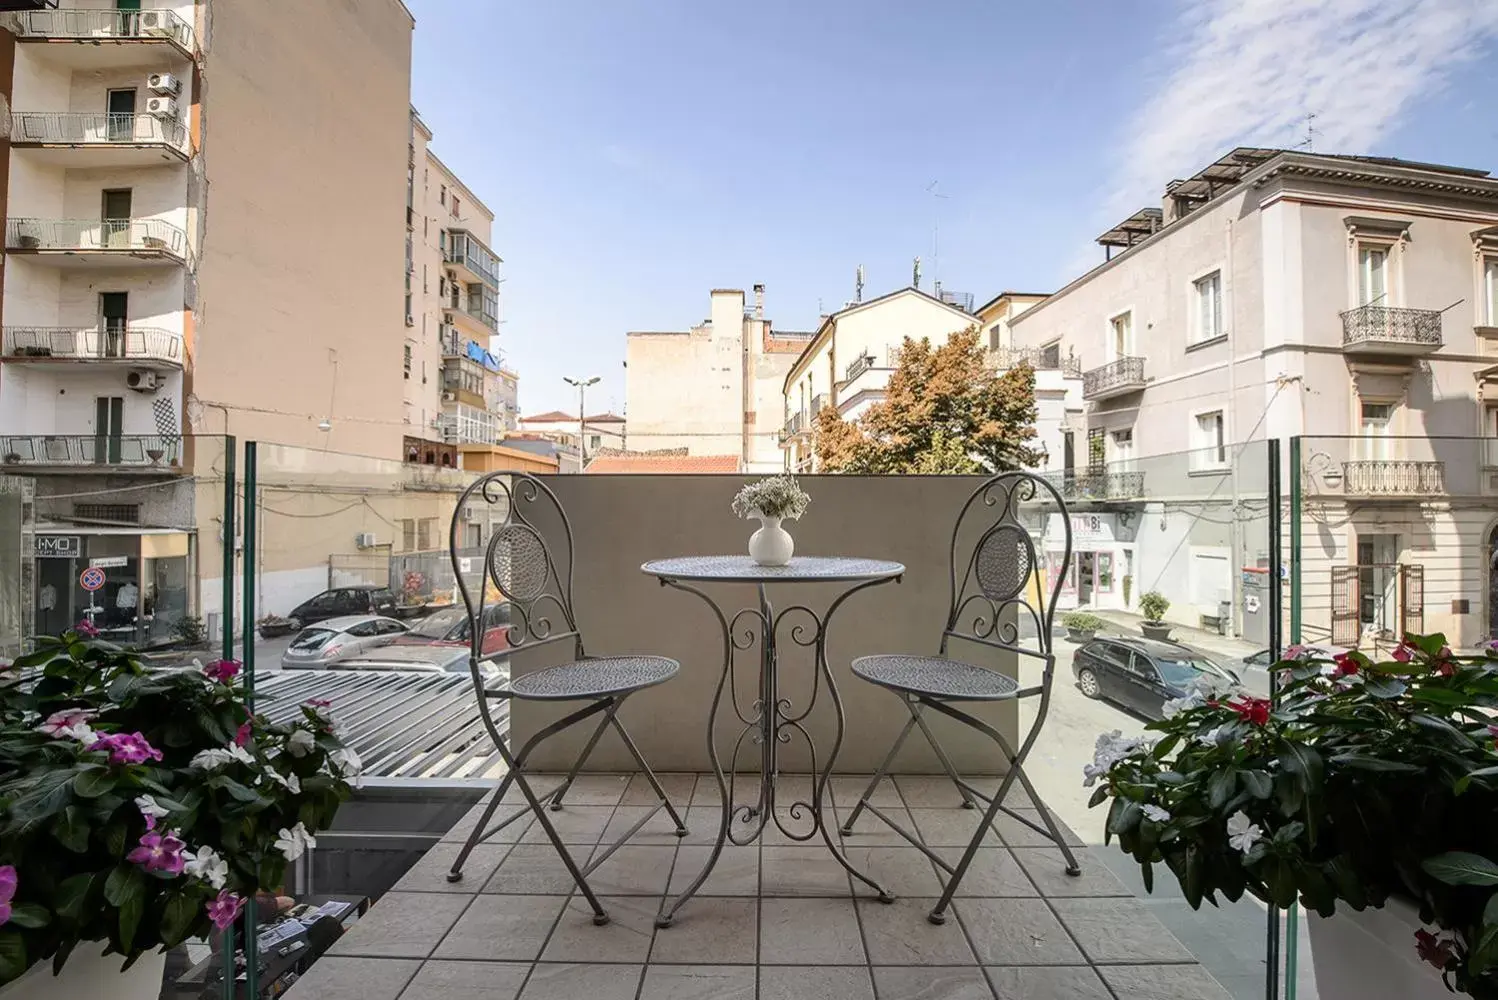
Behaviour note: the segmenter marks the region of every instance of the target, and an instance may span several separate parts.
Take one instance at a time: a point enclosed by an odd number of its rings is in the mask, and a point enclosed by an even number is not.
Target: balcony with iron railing
[[[783,434],[786,439],[793,438],[804,432],[808,429],[807,414],[803,411],[792,413],[787,421]]]
[[[1073,471],[1045,474],[1045,478],[1060,492],[1064,500],[1122,500],[1137,499],[1144,496],[1144,473],[1140,471],[1111,471],[1101,467]]]
[[[190,156],[187,126],[179,119],[148,114],[57,112],[25,111],[11,114],[11,143],[14,148],[32,150],[35,157],[46,162],[73,167],[141,166],[185,162]]]
[[[1361,459],[1342,463],[1343,491],[1347,496],[1370,497],[1420,497],[1441,496],[1447,493],[1444,462],[1400,459]]]
[[[1144,357],[1124,356],[1110,363],[1083,373],[1083,398],[1087,400],[1100,400],[1141,391],[1145,388]]]
[[[111,258],[119,258],[134,266],[159,264],[171,266],[190,263],[190,253],[185,232],[162,219],[63,219],[11,218],[6,222],[6,250],[13,254],[26,253],[62,266],[99,263]]]
[[[450,229],[445,233],[444,259],[458,274],[459,278],[466,282],[482,283],[497,291],[499,283],[499,266],[502,260],[468,230]]]
[[[1435,310],[1366,305],[1341,313],[1344,351],[1412,356],[1422,356],[1439,350],[1443,344],[1442,312]]]
[[[0,435],[0,468],[30,471],[87,471],[105,468],[111,471],[140,472],[172,472],[181,463],[183,438],[175,436],[145,435]]]
[[[5,326],[3,330],[3,358],[10,363],[104,362],[126,364],[136,367],[173,370],[183,367],[183,345],[181,336],[169,330],[149,327],[129,327],[113,329],[25,326]]]
[[[98,68],[120,65],[120,55],[112,49],[119,45],[162,46],[172,48],[185,59],[195,59],[196,49],[193,28],[174,11],[162,9],[142,10],[69,9],[22,11],[11,16],[10,27],[19,42],[68,42],[88,43],[75,46],[59,46],[47,52],[77,68]]]
[[[990,356],[997,368],[1001,370],[1008,370],[1025,363],[1037,371],[1060,371],[1063,376],[1077,378],[1081,377],[1080,359],[1073,355],[1062,356],[1055,350],[1031,348],[1002,347],[991,350]]]

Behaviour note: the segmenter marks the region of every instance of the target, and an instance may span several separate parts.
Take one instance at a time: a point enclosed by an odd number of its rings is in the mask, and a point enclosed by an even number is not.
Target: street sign
[[[74,535],[62,535],[38,534],[34,537],[34,555],[39,558],[77,558],[81,553],[81,537]]]
[[[123,568],[128,566],[129,557],[125,556],[111,556],[109,557],[102,557],[92,558],[88,561],[90,567],[105,569],[112,568]]]
[[[99,590],[105,585],[105,573],[103,569],[98,567],[90,567],[80,574],[79,581],[82,588],[91,593]]]

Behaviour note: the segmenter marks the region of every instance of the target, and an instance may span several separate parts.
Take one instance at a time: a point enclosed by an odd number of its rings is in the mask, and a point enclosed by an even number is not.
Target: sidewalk
[[[1265,647],[1243,640],[1222,636],[1215,632],[1171,622],[1173,640],[1225,659],[1236,660],[1259,651]],[[1119,633],[1135,637],[1141,636],[1139,625],[1144,619],[1140,615],[1125,611],[1086,609],[1091,613],[1108,622]]]

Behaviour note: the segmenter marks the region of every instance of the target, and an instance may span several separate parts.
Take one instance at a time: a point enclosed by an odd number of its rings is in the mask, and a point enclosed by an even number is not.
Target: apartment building
[[[1044,294],[1003,291],[978,308],[975,313],[982,340],[988,347],[995,370],[1005,371],[1022,363],[1035,370],[1036,438],[1033,445],[1042,453],[1036,471],[1051,473],[1075,497],[1079,485],[1085,492],[1092,484],[1065,478],[1065,470],[1074,466],[1066,449],[1075,439],[1066,432],[1081,421],[1085,405],[1081,397],[1080,362],[1074,354],[1063,354],[1059,345],[1053,344],[1043,349],[1015,347],[1010,323],[1026,310],[1047,298]],[[1115,492],[1124,484],[1115,483]]]
[[[494,215],[430,148],[432,134],[412,108],[407,164],[406,271],[403,414],[407,458],[423,462],[435,455],[439,462],[456,461],[458,445],[495,445],[506,428],[504,381],[509,383],[508,399],[514,404],[518,390],[516,374],[505,371],[493,343],[499,331],[500,258],[489,248]]]
[[[855,301],[824,318],[783,377],[782,390],[783,424],[778,435],[784,451],[782,465],[792,471],[815,471],[813,421],[822,408],[833,405],[846,420],[853,420],[883,396],[905,337],[940,342],[977,324],[969,299],[941,298],[909,286],[867,301]]]
[[[549,411],[522,417],[519,422],[519,432],[540,435],[565,446],[581,455],[584,450],[590,457],[605,449],[621,451],[627,447],[627,422],[625,417],[610,411],[588,416],[580,423],[577,416],[563,411]]]
[[[1303,485],[1307,529],[1300,555],[1307,637],[1351,646],[1413,630],[1440,631],[1466,646],[1498,631],[1498,598],[1493,581],[1498,523],[1498,329],[1498,182],[1485,171],[1373,157],[1239,147],[1189,178],[1169,182],[1160,207],[1146,206],[1100,236],[1105,262],[1009,321],[1013,347],[1080,358],[1085,406],[1063,467],[1078,478],[1130,472],[1143,456],[1187,451],[1185,480],[1145,482],[1141,510],[1168,507],[1175,492],[1210,493],[1229,511],[1237,448],[1250,441],[1307,435],[1299,465],[1286,477]],[[1193,565],[1151,574],[1187,617],[1227,596],[1235,608],[1242,603],[1241,571],[1257,568],[1254,551],[1228,550],[1215,527],[1182,529]],[[1199,517],[1186,506],[1169,517]]]
[[[774,330],[764,314],[764,285],[755,285],[753,305],[747,305],[740,289],[716,289],[711,292],[709,315],[701,323],[687,331],[634,331],[626,336],[626,398],[631,448],[641,452],[686,448],[689,455],[734,455],[747,473],[779,472],[785,463],[778,440],[784,420],[783,386],[787,371],[811,338],[809,333]]]
[[[3,15],[0,56],[8,129],[0,148],[6,221],[0,349],[0,457],[9,471],[34,476],[37,501],[36,627],[54,630],[88,613],[120,639],[138,639],[190,613],[213,614],[226,543],[219,525],[226,454],[215,434],[399,458],[401,417],[394,347],[400,341],[400,221],[372,208],[399,198],[408,133],[411,17],[399,0],[344,5],[210,0],[62,0]],[[97,592],[81,589],[79,569],[103,568],[107,583]]]

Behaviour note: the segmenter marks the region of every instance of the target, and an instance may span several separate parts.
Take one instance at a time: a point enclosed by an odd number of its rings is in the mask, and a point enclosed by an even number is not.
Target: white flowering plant
[[[756,515],[772,518],[799,519],[809,507],[810,497],[800,487],[793,476],[785,475],[769,478],[746,485],[739,490],[732,503],[732,510],[737,517],[744,518]]]
[[[1448,987],[1475,997],[1498,1000],[1498,711],[1498,648],[1454,656],[1443,635],[1410,635],[1382,662],[1354,650],[1329,659],[1293,646],[1276,668],[1280,694],[1275,704],[1242,691],[1204,685],[1166,706],[1166,716],[1132,739],[1115,732],[1099,738],[1095,760],[1084,769],[1086,785],[1099,784],[1090,805],[1109,803],[1105,835],[1140,862],[1146,886],[1152,888],[1154,864],[1163,863],[1178,880],[1190,905],[1242,898],[1244,892],[1282,908],[1298,903],[1320,914],[1382,906],[1391,895],[1413,900],[1425,925],[1412,943],[1421,958],[1440,969]]]
[[[315,843],[315,832],[327,828],[360,772],[357,755],[340,739],[325,702],[307,702],[293,722],[275,723],[248,711],[238,662],[226,659],[165,672],[145,672],[135,654],[101,639],[83,622],[60,637],[39,639],[36,651],[0,669],[0,987],[50,958],[57,972],[80,941],[101,941],[128,966],[146,952],[229,927],[256,892],[281,887],[286,865]]]

